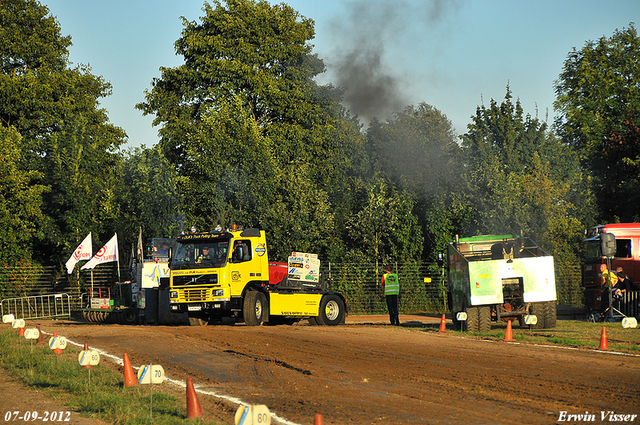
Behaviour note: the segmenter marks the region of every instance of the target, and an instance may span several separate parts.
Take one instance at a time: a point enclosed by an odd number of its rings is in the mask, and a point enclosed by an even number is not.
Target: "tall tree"
[[[440,110],[421,102],[418,106],[409,106],[386,122],[372,121],[367,131],[367,152],[369,153],[372,173],[380,173],[388,177],[399,188],[413,194],[414,200],[414,214],[420,218],[425,244],[423,253],[425,257],[433,260],[455,233],[463,231],[469,219],[468,206],[464,196],[457,196],[462,192],[460,151],[451,122]]]
[[[640,213],[637,207],[640,203],[640,193],[637,189],[640,184],[640,60],[640,38],[634,25],[630,24],[629,28],[615,31],[611,38],[603,37],[596,41],[588,41],[581,50],[573,49],[568,56],[555,86],[557,97],[555,106],[560,113],[558,127],[562,140],[574,147],[579,153],[583,166],[591,173],[602,221],[636,221],[640,220]]]
[[[31,260],[31,246],[36,233],[42,230],[39,225],[42,218],[41,205],[41,196],[46,187],[32,184],[31,180],[40,176],[38,171],[27,171],[19,169],[20,149],[20,137],[14,127],[0,127],[0,235],[0,266],[7,264],[12,266],[20,260]]]
[[[44,185],[48,188],[43,197],[42,209],[43,215],[41,238],[34,248],[37,257],[45,261],[61,261],[90,230],[96,235],[111,230],[117,213],[113,188],[114,169],[119,157],[116,149],[125,141],[124,131],[108,122],[106,111],[99,107],[99,99],[110,94],[111,86],[101,78],[91,74],[89,67],[79,66],[71,67],[68,57],[71,40],[70,36],[62,36],[59,24],[46,7],[34,0],[5,0],[0,5],[0,126],[14,126],[22,138],[22,147],[19,167],[24,170],[39,170],[42,178],[33,178],[31,183]]]
[[[176,237],[184,228],[184,217],[181,210],[182,204],[181,199],[177,191],[178,178],[176,170],[163,155],[158,147],[148,148],[143,146],[129,151],[118,168],[117,179],[121,184],[116,188],[116,197],[119,208],[117,229],[121,246],[126,247],[137,240],[139,229],[143,229],[143,241],[147,246],[152,238],[165,237]]]
[[[271,5],[267,1],[231,0],[224,5],[219,1],[204,4],[204,15],[198,23],[185,20],[182,34],[175,44],[177,53],[184,56],[185,63],[175,68],[162,68],[162,78],[153,81],[153,87],[146,95],[146,101],[137,106],[145,113],[155,115],[154,124],[160,125],[161,149],[181,175],[180,188],[189,222],[209,229],[220,223],[224,228],[234,223],[246,226],[261,226],[271,231],[271,250],[292,245],[326,247],[335,235],[331,233],[331,215],[325,212],[331,205],[341,194],[351,162],[351,153],[361,142],[351,121],[344,119],[344,112],[338,108],[339,92],[331,87],[320,87],[312,79],[325,69],[322,61],[312,54],[309,42],[314,36],[313,23],[285,4]],[[299,208],[301,188],[310,203],[307,208]],[[297,226],[317,226],[318,231],[295,232]]]
[[[356,212],[351,217],[347,225],[350,239],[354,247],[353,254],[358,260],[365,259],[384,263],[392,261],[410,261],[420,258],[423,243],[423,239],[417,217],[413,213],[414,202],[410,193],[406,191],[399,191],[383,177],[376,176],[362,188],[361,204]]]
[[[478,107],[472,123],[468,125],[468,132],[461,138],[466,160],[466,179],[473,203],[477,210],[475,230],[480,233],[518,233],[522,231],[538,240],[544,247],[553,252],[555,246],[564,240],[573,238],[579,233],[582,226],[581,216],[572,201],[580,190],[582,179],[575,156],[570,148],[565,146],[537,119],[525,114],[519,101],[513,103],[511,92],[508,87],[505,99],[500,105],[492,99],[489,107]]]

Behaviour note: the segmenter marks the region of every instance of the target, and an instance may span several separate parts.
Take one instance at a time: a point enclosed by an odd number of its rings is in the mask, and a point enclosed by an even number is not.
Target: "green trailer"
[[[528,237],[508,235],[490,235],[461,238],[457,238],[448,244],[446,261],[447,267],[447,279],[448,301],[454,325],[457,330],[465,330],[475,332],[488,332],[491,328],[492,322],[517,320],[521,326],[532,326],[536,328],[553,328],[556,324],[556,290],[553,258],[532,240]]]

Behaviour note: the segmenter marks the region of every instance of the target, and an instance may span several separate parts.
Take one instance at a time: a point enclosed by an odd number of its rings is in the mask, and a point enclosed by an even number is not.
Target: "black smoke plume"
[[[372,118],[387,119],[410,103],[411,83],[412,75],[400,64],[391,64],[386,54],[388,49],[400,48],[411,49],[411,44],[418,40],[411,40],[411,32],[424,25],[433,25],[439,21],[449,9],[457,7],[457,0],[345,0],[346,12],[341,16],[335,18],[331,25],[331,32],[334,39],[335,50],[325,59],[331,78],[335,85],[345,90],[343,103],[352,113],[368,123]]]

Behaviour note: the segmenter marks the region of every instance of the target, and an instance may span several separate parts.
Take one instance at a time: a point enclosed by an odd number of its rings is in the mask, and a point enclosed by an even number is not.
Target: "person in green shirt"
[[[386,271],[382,278],[382,288],[384,292],[389,313],[390,321],[392,325],[400,325],[399,319],[398,302],[400,287],[398,278],[398,274],[392,273],[392,266],[389,264],[385,267]]]

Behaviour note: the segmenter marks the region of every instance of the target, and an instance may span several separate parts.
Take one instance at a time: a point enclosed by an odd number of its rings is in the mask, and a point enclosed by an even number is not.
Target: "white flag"
[[[118,253],[118,249],[117,234],[114,234],[110,241],[105,244],[94,256],[91,260],[86,263],[80,270],[88,269],[92,269],[99,264],[108,262],[119,261]]]
[[[87,260],[91,258],[92,252],[92,243],[91,234],[90,232],[76,249],[72,255],[66,263],[66,267],[69,275],[71,274],[77,263],[82,260]]]

